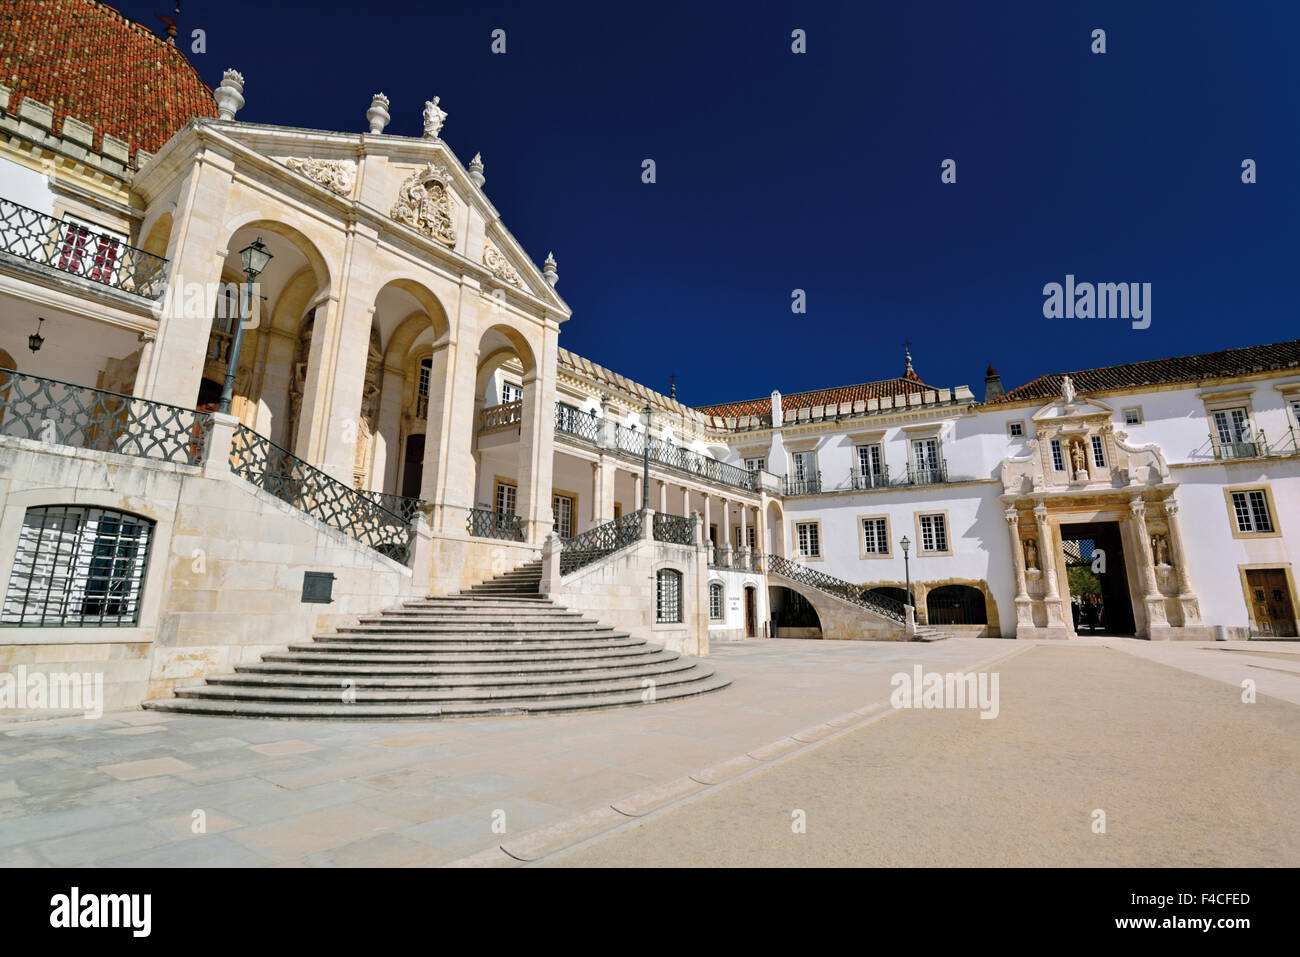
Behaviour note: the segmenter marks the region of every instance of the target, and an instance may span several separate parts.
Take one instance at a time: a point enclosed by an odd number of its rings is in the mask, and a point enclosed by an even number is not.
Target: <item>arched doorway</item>
[[[783,586],[769,586],[769,601],[772,626],[772,637],[777,638],[822,638],[822,630],[819,617],[815,609],[809,601],[796,591]]]
[[[757,588],[748,584],[744,589],[744,613],[745,633],[746,637],[751,638],[757,637]]]
[[[981,590],[969,585],[954,584],[941,586],[929,590],[926,599],[927,621],[929,625],[984,625],[988,624],[985,596]]]

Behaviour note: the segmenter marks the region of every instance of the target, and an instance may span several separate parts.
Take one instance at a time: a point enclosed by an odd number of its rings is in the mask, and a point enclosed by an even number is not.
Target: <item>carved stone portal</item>
[[[448,246],[455,246],[456,236],[453,221],[453,203],[451,198],[450,177],[445,167],[430,163],[415,172],[403,182],[391,214],[393,218]]]

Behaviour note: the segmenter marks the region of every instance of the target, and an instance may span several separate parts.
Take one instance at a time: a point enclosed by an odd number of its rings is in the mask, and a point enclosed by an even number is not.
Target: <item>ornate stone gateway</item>
[[[1078,397],[1068,377],[1064,378],[1061,398],[1034,414],[1035,433],[1024,456],[1004,459],[1001,471],[1005,511],[1015,575],[1016,637],[1076,638],[1065,541],[1106,539],[1105,558],[1104,600],[1110,603],[1111,621],[1127,625],[1127,615],[1117,618],[1115,604],[1129,595],[1134,634],[1149,638],[1205,638],[1198,601],[1188,581],[1174,482],[1160,450],[1154,446],[1133,446],[1112,425],[1113,409],[1099,402]]]

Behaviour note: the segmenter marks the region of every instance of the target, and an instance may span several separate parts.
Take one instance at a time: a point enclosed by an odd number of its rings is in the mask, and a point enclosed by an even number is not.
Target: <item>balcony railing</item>
[[[501,404],[483,409],[480,415],[480,431],[491,431],[511,427],[518,427],[522,421],[522,400],[517,400],[513,402]]]
[[[201,464],[212,422],[210,415],[181,407],[0,368],[0,434],[37,440],[42,442],[193,465]]]
[[[937,464],[925,465],[919,465],[909,464],[907,468],[906,479],[902,484],[914,486],[922,486],[944,484],[949,482],[947,463],[940,460]]]
[[[823,491],[820,472],[812,473],[807,473],[797,476],[786,476],[785,481],[785,495],[790,496],[797,496],[818,494]]]
[[[886,464],[881,470],[868,472],[851,470],[847,488],[854,490],[869,490],[885,488],[889,487],[889,469]]]
[[[601,419],[591,414],[572,407],[557,403],[555,411],[555,429],[580,439],[594,443],[599,442]]]
[[[408,523],[413,522],[417,514],[429,504],[420,499],[399,496],[394,494],[363,490],[358,493],[383,508],[396,514]]]
[[[230,464],[232,472],[295,508],[342,532],[357,541],[403,564],[409,563],[414,533],[409,520],[379,504],[370,497],[341,482],[240,424],[236,428],[231,447]]]
[[[561,541],[560,571],[563,575],[596,561],[641,539],[644,511],[637,510],[575,536]]]
[[[683,545],[694,545],[694,523],[691,518],[661,513],[656,513],[653,519],[653,536],[655,540],[667,543]]]
[[[1210,444],[1213,456],[1217,460],[1226,461],[1244,459],[1295,455],[1299,451],[1294,430],[1288,430],[1288,437],[1275,443],[1270,443],[1263,430],[1248,438],[1244,436],[1235,441],[1224,442],[1214,434],[1210,435]]]
[[[61,220],[5,199],[0,199],[0,251],[37,264],[127,292],[149,300],[159,300],[165,289],[167,260],[127,245],[114,237],[98,233],[79,225]]]
[[[524,541],[524,532],[522,520],[515,514],[498,512],[485,508],[472,508],[467,518],[467,533],[474,537],[516,541]]]

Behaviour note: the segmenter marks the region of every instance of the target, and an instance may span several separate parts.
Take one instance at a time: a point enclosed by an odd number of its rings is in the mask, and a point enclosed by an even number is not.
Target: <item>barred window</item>
[[[711,619],[719,620],[723,618],[723,605],[724,589],[721,583],[715,582],[710,584],[709,589],[709,614]]]
[[[1103,468],[1106,466],[1103,441],[1100,436],[1095,435],[1091,437],[1091,442],[1094,464],[1097,468]]]
[[[137,516],[108,509],[74,506],[39,506],[26,510],[4,604],[0,614],[0,624],[9,626],[128,627],[138,624],[141,594],[153,522]]]
[[[862,522],[863,534],[863,549],[866,554],[889,554],[889,548],[887,536],[887,520],[883,518],[863,518]]]
[[[922,541],[920,552],[947,552],[948,546],[945,518],[943,514],[920,515],[920,524]]]
[[[1238,530],[1244,533],[1272,532],[1274,529],[1265,492],[1261,489],[1230,493]]]
[[[1064,471],[1065,469],[1061,444],[1059,439],[1052,439],[1050,443],[1051,453],[1054,471]]]
[[[682,578],[681,573],[670,569],[663,569],[656,573],[656,623],[678,623],[682,621],[681,582]]]

